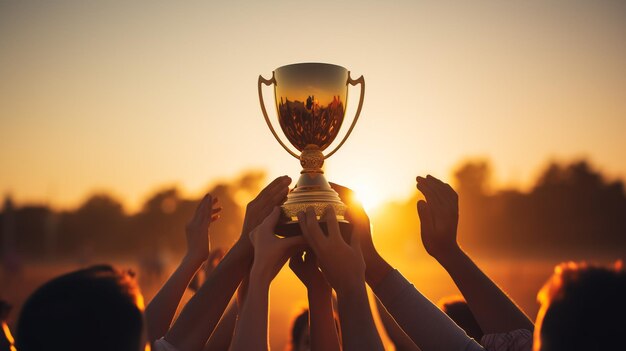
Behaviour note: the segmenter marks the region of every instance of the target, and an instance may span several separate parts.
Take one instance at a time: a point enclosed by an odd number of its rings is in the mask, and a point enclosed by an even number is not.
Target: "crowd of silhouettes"
[[[416,178],[416,187],[424,196],[416,204],[421,229],[412,235],[447,272],[462,294],[462,298],[441,302],[441,309],[428,299],[380,254],[372,240],[370,219],[350,189],[333,184],[340,197],[348,206],[346,217],[352,225],[349,232],[341,232],[334,209],[329,206],[320,218],[311,207],[297,215],[302,236],[280,238],[273,233],[281,214],[280,207],[288,193],[291,179],[285,176],[275,179],[247,205],[240,235],[228,252],[210,248],[211,238],[217,234],[213,227],[224,212],[217,198],[208,193],[200,202],[186,225],[185,254],[177,268],[146,307],[133,273],[116,269],[109,265],[98,265],[65,274],[44,284],[27,299],[20,313],[14,340],[4,320],[2,350],[38,351],[43,350],[154,350],[159,351],[218,350],[247,351],[268,349],[269,286],[286,263],[307,289],[308,310],[298,315],[293,322],[291,350],[383,350],[383,343],[371,311],[377,308],[383,327],[397,350],[510,351],[623,350],[626,325],[626,272],[619,261],[611,268],[571,262],[560,265],[538,295],[541,307],[535,323],[479,268],[459,244],[459,196],[451,186],[430,175]],[[191,287],[195,293],[175,318],[184,291]],[[371,286],[376,302],[371,307],[366,285]],[[3,319],[9,306],[2,303]],[[415,282],[418,287],[429,282]]]

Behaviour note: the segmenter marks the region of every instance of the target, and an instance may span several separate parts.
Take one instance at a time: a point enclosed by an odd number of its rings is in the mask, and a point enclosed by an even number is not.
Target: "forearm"
[[[326,350],[331,351],[335,350],[337,351],[341,350],[340,343],[334,319],[332,303],[332,290],[330,287],[324,288],[313,288],[308,290],[310,329],[311,350],[314,351]]]
[[[236,326],[230,351],[244,351],[269,350],[268,337],[268,316],[269,288],[271,281],[264,273],[257,271],[253,266],[250,277],[249,289],[252,293],[247,295],[243,304]]]
[[[380,337],[374,323],[364,283],[362,285],[345,291],[338,291],[338,305],[341,328],[343,340],[343,347],[345,351],[358,350],[384,350]]]
[[[382,323],[389,338],[394,345],[397,351],[419,351],[419,348],[415,344],[397,323],[385,308],[377,297],[375,299],[378,312]]]
[[[470,309],[474,315],[482,330],[485,334],[509,332],[518,329],[534,330],[534,326],[530,319],[520,309],[488,276],[484,274],[465,252],[461,248],[457,247],[444,256],[438,259],[452,278],[467,302]]]
[[[248,271],[252,260],[252,247],[248,244],[238,241],[208,277],[205,282],[184,308],[176,321],[166,335],[166,340],[182,351],[194,351],[202,348],[215,328],[241,280]]]
[[[376,286],[392,271],[393,271],[393,267],[389,264],[386,261],[383,257],[379,255],[377,251],[371,250],[367,255],[364,251],[364,257],[366,261],[366,268],[365,277],[368,284],[372,289]]]
[[[192,259],[187,256],[185,256],[177,268],[146,308],[145,313],[148,337],[150,341],[154,341],[165,335],[169,328],[177,308],[184,293],[189,283],[201,265],[202,261]]]
[[[420,349],[424,351],[449,350],[456,351],[483,350],[483,348],[474,341],[446,315],[426,298],[396,270],[389,273],[373,290],[387,310],[403,330]]]
[[[204,348],[204,351],[217,351],[228,350],[233,338],[238,312],[237,304],[233,300],[219,322],[215,330],[211,335]]]

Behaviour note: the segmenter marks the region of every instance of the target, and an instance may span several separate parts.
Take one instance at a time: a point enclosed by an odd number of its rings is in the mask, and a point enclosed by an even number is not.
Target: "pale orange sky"
[[[126,200],[131,209],[158,186],[175,183],[190,193],[202,192],[214,179],[233,176],[246,169],[266,168],[270,176],[299,174],[299,163],[280,148],[265,125],[257,102],[256,81],[259,74],[269,78],[273,69],[288,63],[314,61],[336,63],[365,78],[367,90],[361,120],[343,148],[327,162],[327,179],[363,189],[375,189],[379,198],[402,197],[413,191],[414,176],[428,172],[449,179],[450,169],[466,156],[480,156],[492,159],[499,184],[527,184],[550,158],[569,160],[585,155],[611,176],[626,176],[626,2],[615,0],[585,1],[400,1],[295,2],[291,1],[90,2],[78,1],[0,1],[0,192],[11,193],[18,202],[41,201],[62,206],[75,206],[94,190],[106,190]],[[347,120],[351,118],[358,90],[351,90]]]

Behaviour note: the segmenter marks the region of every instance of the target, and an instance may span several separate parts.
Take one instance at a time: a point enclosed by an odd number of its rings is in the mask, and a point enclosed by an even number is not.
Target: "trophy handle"
[[[276,83],[274,72],[272,72],[272,78],[268,80],[259,75],[258,84],[258,91],[261,108],[263,114],[266,122],[269,128],[273,135],[282,147],[290,154],[296,158],[300,160],[300,156],[288,148],[282,141],[277,134],[269,118],[265,107],[264,100],[262,92],[262,84],[269,86]]]
[[[357,79],[355,80],[350,77],[350,72],[348,72],[348,76],[347,83],[351,85],[355,86],[359,83],[361,85],[360,98],[356,113],[352,123],[346,134],[343,139],[331,152],[324,156],[325,159],[333,155],[345,142],[355,126],[361,113],[364,96],[365,84],[364,78],[362,75]]]

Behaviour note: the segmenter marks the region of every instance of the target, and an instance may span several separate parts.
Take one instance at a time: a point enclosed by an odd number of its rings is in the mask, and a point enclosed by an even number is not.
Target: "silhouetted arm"
[[[303,260],[301,252],[291,258],[289,265],[292,270],[303,283],[307,289],[309,305],[309,318],[311,349],[313,351],[341,351],[341,346],[334,318],[332,302],[332,289],[318,268],[316,259],[313,252],[307,251]]]
[[[358,237],[361,243],[367,268],[366,275],[367,282],[386,309],[404,331],[422,351],[430,351],[451,350],[455,351],[484,350],[446,315],[426,298],[408,281],[397,271],[393,269],[377,251],[372,242],[369,218],[359,203],[354,200],[353,192],[347,188],[333,184],[333,188],[339,193],[341,199],[349,206],[348,219],[354,227],[352,235]]]
[[[269,288],[272,281],[290,256],[294,253],[303,249],[305,240],[300,236],[281,239],[275,236],[273,232],[280,215],[280,209],[276,206],[273,211],[250,235],[250,239],[254,248],[254,261],[250,273],[247,291],[236,326],[230,351],[263,351],[269,349],[268,336],[268,312]]]
[[[331,182],[332,188],[338,193],[341,200],[348,206],[349,210],[346,215],[348,220],[353,224],[353,234],[358,235],[361,249],[366,266],[365,278],[370,287],[377,286],[390,272],[394,270],[392,266],[386,262],[376,249],[372,240],[369,218],[351,189]]]
[[[220,208],[213,208],[218,199],[213,199],[208,193],[201,201],[196,210],[194,216],[187,225],[186,229],[187,245],[187,252],[178,267],[148,305],[145,310],[148,338],[152,342],[164,336],[169,328],[180,301],[189,283],[199,268],[209,255],[209,237],[208,232],[211,222],[217,219]]]
[[[206,351],[219,351],[228,350],[232,340],[236,323],[238,312],[237,304],[232,301],[219,322],[217,326],[207,342],[203,350]]]
[[[417,177],[417,187],[425,196],[427,200],[418,202],[418,211],[421,224],[422,240],[427,251],[432,256],[446,269],[463,295],[482,330],[485,334],[504,333],[519,329],[533,330],[534,326],[530,319],[519,308],[488,276],[484,274],[464,251],[460,247],[457,242],[458,206],[458,195],[449,185],[429,175],[427,178]]]
[[[268,338],[268,317],[269,289],[271,282],[271,278],[259,271],[252,269],[249,283],[249,291],[243,304],[238,321],[237,321],[230,351],[252,351],[259,350],[263,351],[269,349]]]
[[[407,280],[395,269],[387,275],[373,290],[392,317],[417,346],[423,351],[453,350],[462,351],[480,351],[484,350],[479,344],[468,336],[461,328],[436,306],[424,296]]]
[[[396,351],[420,351],[420,350],[405,332],[404,332],[385,308],[377,297],[375,297],[376,304],[380,317],[382,323],[390,339],[394,345]]]
[[[253,250],[248,234],[269,214],[273,207],[282,203],[288,192],[288,186],[291,180],[287,177],[282,177],[276,179],[269,185],[248,205],[241,237],[230,250],[196,293],[186,305],[175,322],[165,336],[165,340],[181,351],[196,351],[202,349],[215,328],[231,298],[243,278],[249,271],[253,256]]]
[[[374,323],[365,287],[365,264],[357,235],[349,239],[349,245],[342,236],[334,210],[329,206],[326,210],[324,218],[328,229],[328,236],[323,233],[318,223],[315,212],[312,208],[308,208],[306,214],[300,212],[297,217],[305,239],[319,260],[319,264],[325,277],[337,293],[339,314],[343,341],[343,347],[345,351],[360,350],[384,350],[382,342]]]

